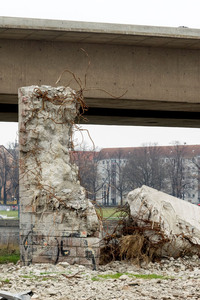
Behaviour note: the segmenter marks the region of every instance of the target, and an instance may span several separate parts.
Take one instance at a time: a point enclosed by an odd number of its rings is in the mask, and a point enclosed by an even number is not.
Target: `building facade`
[[[96,198],[96,202],[100,205],[112,206],[124,204],[128,192],[135,188],[140,187],[144,184],[162,191],[174,196],[195,204],[200,203],[200,145],[177,145],[164,147],[157,146],[153,146],[130,148],[105,148],[101,150],[97,166],[98,174],[98,186],[101,187],[97,192]]]

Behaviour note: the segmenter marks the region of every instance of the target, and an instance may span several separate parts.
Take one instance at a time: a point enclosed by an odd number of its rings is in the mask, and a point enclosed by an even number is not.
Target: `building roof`
[[[130,155],[137,152],[137,153],[143,151],[144,149],[153,150],[159,151],[160,154],[164,156],[171,156],[175,153],[176,149],[177,151],[181,151],[185,157],[190,158],[194,156],[200,156],[200,145],[174,145],[170,146],[157,146],[137,147],[131,147],[111,148],[104,148],[100,151],[101,153],[102,159],[119,158],[126,158]]]
[[[91,151],[70,151],[70,157],[73,162],[80,160],[83,160],[92,161],[96,155],[97,154],[99,154],[99,152]]]

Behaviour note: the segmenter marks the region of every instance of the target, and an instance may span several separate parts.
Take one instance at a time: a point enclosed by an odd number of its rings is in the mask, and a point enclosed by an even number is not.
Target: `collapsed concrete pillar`
[[[162,192],[156,190],[147,186],[143,186],[130,192],[127,197],[127,200],[130,206],[130,212],[133,220],[144,236],[148,238],[152,249],[154,249],[155,255],[162,256],[168,256],[177,257],[185,255],[191,255],[196,254],[200,256],[200,207],[183,200],[174,197]]]
[[[95,269],[98,263],[99,253],[99,222],[94,208],[90,201],[86,198],[85,191],[78,180],[78,167],[70,162],[70,152],[72,129],[73,122],[78,113],[79,105],[76,93],[69,88],[62,87],[56,88],[45,86],[31,86],[19,88],[19,134],[20,156],[20,242],[21,261],[25,265],[32,263],[56,263],[60,261],[65,261],[71,264],[76,263],[90,266]]]

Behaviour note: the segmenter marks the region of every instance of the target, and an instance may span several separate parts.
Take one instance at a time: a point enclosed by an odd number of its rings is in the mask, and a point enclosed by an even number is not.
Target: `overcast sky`
[[[12,16],[55,19],[101,22],[143,25],[170,26],[185,26],[195,28],[199,28],[200,24],[199,12],[200,10],[200,0],[118,0],[58,0],[54,1],[50,0],[7,0],[1,2],[0,14],[3,16]]]
[[[192,28],[200,28],[200,0],[120,0],[55,0],[57,1],[45,0],[9,0],[1,1],[0,10],[0,16],[39,18],[67,20],[112,23],[142,25],[165,26],[173,27],[184,26]],[[200,129],[188,129],[144,127],[125,127],[111,126],[107,127],[103,126],[88,126],[91,135],[97,147],[118,147],[139,146],[145,143],[157,143],[160,145],[167,145],[171,142],[177,140],[191,144],[200,144]],[[16,137],[17,127],[17,123],[0,123],[0,144],[6,145],[10,142],[14,142]]]

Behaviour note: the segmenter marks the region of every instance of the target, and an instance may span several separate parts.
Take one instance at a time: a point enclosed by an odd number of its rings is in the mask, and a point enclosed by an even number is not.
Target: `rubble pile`
[[[143,263],[141,267],[134,265],[129,262],[116,261],[104,266],[100,266],[96,272],[82,265],[70,265],[66,262],[61,262],[56,265],[48,264],[38,264],[20,267],[20,265],[6,264],[8,265],[0,265],[0,289],[14,294],[29,290],[34,292],[30,299],[47,300],[45,299],[60,300],[81,300],[79,299],[102,300],[132,300],[143,299],[141,300],[158,299],[164,300],[171,299],[200,299],[200,261],[197,255],[191,257],[163,259],[159,262],[146,264]]]

